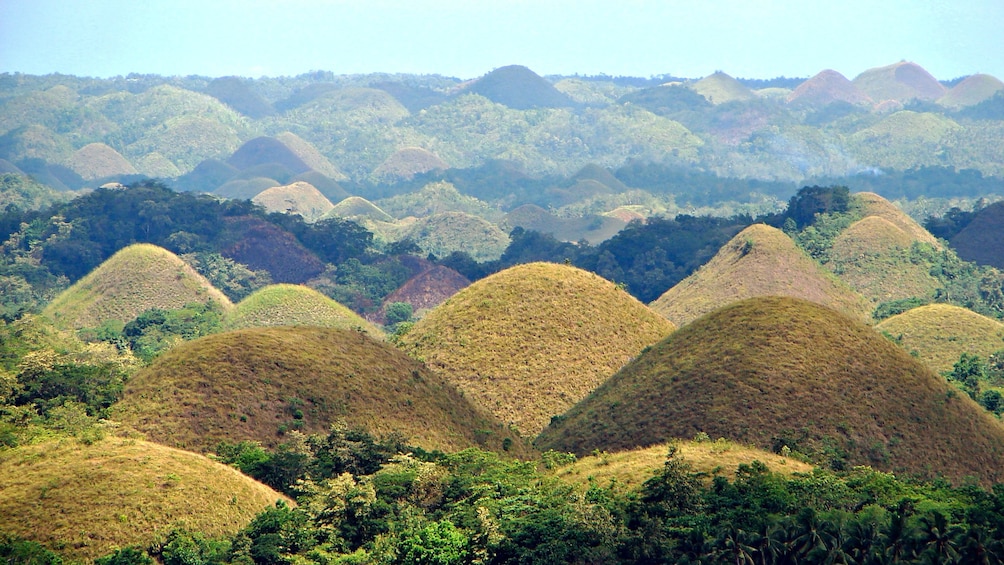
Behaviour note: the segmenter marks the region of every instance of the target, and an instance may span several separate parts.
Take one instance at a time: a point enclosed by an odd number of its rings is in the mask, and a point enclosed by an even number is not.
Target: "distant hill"
[[[8,160],[14,163],[18,163],[25,159],[41,159],[48,162],[59,163],[68,162],[74,152],[74,148],[68,140],[45,126],[34,124],[16,128],[9,131],[0,136],[0,157]]]
[[[444,170],[449,168],[448,164],[428,150],[418,147],[406,147],[395,152],[374,169],[372,177],[381,182],[389,183],[402,180],[408,180],[418,174],[436,170]]]
[[[630,103],[640,106],[657,115],[668,116],[687,111],[703,111],[710,107],[711,103],[701,94],[681,83],[675,83],[646,88],[627,93],[618,99],[618,103]]]
[[[691,438],[700,432],[779,452],[784,445],[836,468],[861,464],[906,475],[943,476],[956,482],[973,475],[984,485],[999,482],[1004,473],[1004,429],[999,421],[873,329],[832,309],[804,300],[781,297],[759,297],[732,304],[689,324],[645,352],[547,428],[536,441],[537,447],[585,454],[595,449],[616,451],[661,443],[668,438]]]
[[[468,85],[465,92],[479,94],[494,102],[519,110],[538,108],[550,108],[569,107],[574,105],[571,99],[559,91],[549,82],[526,67],[518,65],[499,67]]]
[[[842,74],[831,69],[827,69],[817,74],[794,89],[787,97],[787,102],[796,105],[824,106],[831,103],[840,101],[855,105],[868,105],[872,103],[871,99]]]
[[[462,212],[483,218],[491,221],[500,217],[502,213],[496,208],[474,197],[463,194],[451,183],[442,181],[427,184],[415,192],[411,192],[380,200],[376,203],[383,210],[394,217],[401,218],[409,216],[424,217],[443,212]]]
[[[254,270],[267,270],[276,283],[303,283],[324,271],[324,263],[315,255],[301,244],[294,235],[262,219],[250,216],[225,218],[230,244],[221,249],[221,254]]]
[[[256,440],[271,448],[285,440],[284,431],[326,434],[335,422],[364,429],[377,436],[401,432],[409,443],[428,449],[457,450],[473,446],[500,451],[506,437],[514,455],[528,454],[524,444],[493,418],[474,408],[455,387],[388,344],[377,342],[359,331],[312,327],[279,327],[250,329],[212,335],[177,346],[134,375],[127,384],[122,400],[112,408],[115,419],[146,434],[155,441],[195,450],[213,450],[220,441]]]
[[[269,212],[277,212],[300,215],[306,222],[311,223],[318,220],[335,206],[311,184],[300,181],[288,185],[269,188],[253,197],[252,202],[262,206]]]
[[[267,177],[254,177],[247,179],[238,179],[230,180],[213,190],[212,194],[222,198],[242,200],[249,200],[258,194],[270,188],[281,186],[282,182],[276,179]]]
[[[275,111],[269,103],[250,88],[248,84],[238,76],[214,78],[207,86],[205,92],[241,113],[251,118],[258,119],[274,114]]]
[[[607,169],[596,164],[591,163],[584,166],[572,176],[570,180],[575,181],[581,181],[590,180],[598,182],[604,185],[615,192],[624,192],[629,188],[612,173]]]
[[[584,240],[594,245],[611,238],[627,225],[630,220],[637,218],[635,214],[614,213],[597,216],[593,215],[567,218],[554,216],[551,212],[533,204],[525,204],[510,211],[499,224],[503,231],[509,231],[517,227],[551,235],[561,241],[578,242]]]
[[[410,304],[416,317],[420,317],[471,284],[469,280],[458,272],[442,265],[438,265],[421,272],[408,279],[402,286],[386,297],[380,310],[372,318],[379,323],[386,323],[386,317],[385,310],[388,305],[397,302],[402,302]]]
[[[719,71],[689,85],[691,89],[700,94],[711,103],[717,105],[728,102],[749,100],[757,97],[752,91],[735,79],[724,72]]]
[[[315,170],[311,170],[297,175],[291,178],[289,182],[306,182],[312,185],[326,197],[332,203],[342,201],[351,195],[337,182],[331,178]]]
[[[953,139],[963,132],[965,128],[950,118],[938,113],[901,110],[892,113],[881,120],[852,134],[848,139],[848,146],[859,158],[883,167],[901,170],[922,165],[935,166],[945,162],[937,153],[950,144]]]
[[[906,102],[916,99],[933,101],[945,94],[946,88],[918,64],[910,62],[901,62],[890,65],[866,70],[853,79],[852,83],[866,95],[876,102],[891,100],[899,102]]]
[[[182,528],[211,537],[231,536],[249,524],[257,514],[281,500],[292,503],[289,499],[232,468],[199,455],[140,440],[110,437],[88,444],[73,438],[56,439],[0,450],[0,530],[41,544],[70,560],[87,562],[127,546],[145,548],[163,539],[173,528]]]
[[[214,159],[210,159],[201,162],[191,171],[179,177],[172,183],[177,191],[211,192],[215,191],[238,173],[238,169],[227,163]]]
[[[991,98],[996,94],[1004,89],[1004,82],[990,75],[982,74],[974,74],[966,78],[950,89],[941,97],[937,99],[937,104],[953,109],[959,109],[970,106],[974,106]]]
[[[529,437],[539,432],[553,416],[562,413],[644,348],[672,332],[675,327],[609,281],[573,267],[546,263],[532,263],[509,268],[472,284],[430,312],[400,339],[404,350],[424,361],[460,388],[469,397]]]
[[[870,318],[871,309],[862,298],[809,257],[782,231],[764,224],[753,224],[734,236],[711,260],[697,271],[667,291],[651,304],[652,309],[681,326],[730,303],[751,297],[779,295],[800,298],[830,306],[856,319],[863,320]]]
[[[247,169],[259,165],[274,163],[281,165],[294,174],[304,173],[311,168],[292,150],[280,140],[270,137],[257,137],[245,143],[227,159],[227,163],[240,170]]]
[[[119,153],[104,143],[91,143],[74,152],[68,163],[71,169],[86,180],[93,180],[120,175],[138,174],[136,168]]]
[[[51,319],[60,327],[77,329],[95,327],[108,320],[116,320],[127,323],[149,308],[175,309],[191,302],[217,302],[226,310],[232,306],[230,300],[181,259],[168,250],[149,244],[135,244],[119,251],[54,299],[43,311],[43,315]]]
[[[950,242],[951,246],[963,260],[975,262],[984,265],[991,265],[1000,269],[1004,269],[1004,201],[994,203],[977,212],[968,225],[951,238]]]
[[[305,286],[288,284],[277,284],[261,288],[240,301],[225,317],[223,326],[229,329],[239,329],[257,327],[288,326],[312,326],[362,330],[377,339],[383,338],[383,332],[378,329],[348,308],[315,290]]]
[[[275,139],[279,141],[291,151],[304,163],[311,169],[326,176],[335,181],[342,181],[347,180],[346,175],[342,172],[323,155],[317,149],[313,144],[292,133],[287,131],[276,135]]]
[[[337,203],[324,217],[336,217],[352,219],[357,218],[365,218],[378,221],[387,222],[393,222],[394,218],[375,205],[364,198],[356,196],[351,196]]]
[[[862,216],[877,216],[890,222],[902,230],[914,241],[930,244],[941,249],[941,245],[935,237],[922,226],[891,202],[879,195],[871,192],[858,192],[853,195],[854,199],[861,207]]]
[[[411,112],[414,113],[443,102],[447,100],[447,94],[426,87],[414,86],[402,82],[382,81],[370,85],[371,87],[383,90],[390,94]]]
[[[963,353],[975,354],[986,360],[991,354],[1004,349],[1004,324],[961,307],[947,304],[932,304],[912,309],[884,320],[876,325],[876,329],[890,336],[905,349],[938,374],[951,370]]]
[[[175,178],[181,175],[181,170],[161,153],[155,151],[139,158],[136,162],[136,168],[139,173],[151,178]]]
[[[495,225],[479,217],[461,212],[441,212],[418,220],[405,230],[403,236],[412,239],[426,254],[430,253],[440,257],[444,257],[456,251],[466,252],[474,259],[481,262],[498,259],[509,244],[509,236]]]

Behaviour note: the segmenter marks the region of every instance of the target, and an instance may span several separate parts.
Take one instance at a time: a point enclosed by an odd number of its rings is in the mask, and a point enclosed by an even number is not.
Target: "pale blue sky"
[[[59,73],[105,77],[125,74],[279,76],[326,69],[337,74],[379,72],[432,73],[471,79],[505,64],[524,64],[540,74],[672,75],[701,78],[719,69],[737,77],[809,76],[829,67],[851,78],[869,68],[906,60],[916,62],[941,80],[981,72],[1004,78],[1004,0],[617,0],[172,0],[0,0],[0,72]]]

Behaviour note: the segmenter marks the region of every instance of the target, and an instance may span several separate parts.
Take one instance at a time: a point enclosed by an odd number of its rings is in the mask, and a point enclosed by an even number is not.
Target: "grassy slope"
[[[998,202],[988,206],[977,213],[970,223],[951,239],[951,245],[962,259],[985,265],[991,265],[1000,269],[1004,269],[1004,220],[1004,202]]]
[[[228,311],[232,306],[230,300],[181,259],[165,249],[149,244],[135,244],[118,252],[53,300],[42,313],[61,327],[78,328],[98,326],[103,321],[112,319],[128,322],[144,311],[154,307],[167,309],[178,308],[189,302],[218,302]]]
[[[960,109],[967,106],[972,106],[990,98],[1004,88],[1004,82],[991,75],[983,74],[973,74],[956,85],[937,100],[937,104],[953,109]]]
[[[692,84],[690,88],[702,95],[713,104],[722,104],[727,102],[748,100],[755,98],[755,94],[729,75],[719,71]]]
[[[675,327],[606,279],[572,267],[542,263],[534,263],[511,268],[476,282],[430,312],[402,339],[403,348],[458,385],[468,396],[488,408],[504,422],[511,423],[528,436],[538,433],[553,415],[562,413],[646,347],[669,334]]]
[[[314,222],[321,218],[335,206],[311,184],[300,181],[288,185],[269,188],[251,198],[253,202],[264,207],[270,212],[276,212],[298,214],[302,216],[306,222]]]
[[[664,465],[668,449],[667,443],[647,447],[613,453],[605,453],[586,456],[572,464],[555,470],[555,475],[570,483],[585,487],[594,484],[602,488],[612,484],[624,490],[635,490]],[[703,473],[709,479],[717,476],[732,478],[740,464],[749,464],[755,461],[763,462],[771,471],[787,474],[812,472],[813,466],[795,459],[787,458],[759,449],[742,445],[722,439],[717,441],[696,442],[692,441],[680,441],[675,443],[678,455],[691,465],[694,472]]]
[[[788,236],[779,230],[763,224],[755,224],[742,231],[726,244],[706,265],[667,291],[651,304],[652,308],[678,325],[686,324],[716,309],[735,301],[757,296],[779,295],[802,298],[832,307],[856,318],[867,319],[870,309],[864,299],[802,252]]]
[[[248,524],[255,515],[284,496],[228,467],[196,454],[133,439],[107,438],[87,446],[70,438],[0,451],[0,530],[39,542],[73,559],[94,559],[120,547],[131,545],[147,546],[178,526],[213,536],[231,535]]]
[[[537,441],[538,448],[587,453],[594,449],[614,451],[664,442],[669,438],[690,438],[701,432],[769,449],[780,443],[826,460],[844,450],[848,465],[867,464],[880,469],[926,475],[942,474],[955,481],[973,475],[986,485],[1004,478],[1004,428],[993,417],[873,329],[832,310],[807,301],[778,297],[754,298],[728,306],[681,329],[625,367],[541,434]]]
[[[935,100],[944,94],[945,88],[925,70],[914,63],[900,62],[890,65],[869,69],[863,72],[853,79],[854,85],[877,102],[888,100],[895,100],[903,102],[913,99]]]
[[[455,251],[466,251],[474,259],[481,262],[498,259],[509,244],[509,236],[497,226],[479,217],[462,212],[441,212],[418,220],[405,231],[404,236],[412,239],[424,252],[443,257]]]
[[[961,307],[945,304],[932,304],[912,309],[882,321],[875,328],[892,336],[909,352],[915,352],[918,359],[937,373],[950,371],[963,353],[976,354],[985,359],[991,354],[1004,348],[1004,324]]]
[[[366,218],[378,221],[387,222],[393,222],[394,218],[375,205],[364,198],[355,196],[351,196],[334,205],[333,209],[326,214],[325,218],[333,217],[350,218]]]
[[[290,284],[276,284],[259,289],[239,302],[225,317],[224,327],[228,329],[239,329],[255,327],[288,326],[314,326],[347,329],[361,329],[373,337],[382,338],[384,333],[348,308],[315,290],[305,286]]]
[[[862,192],[853,194],[855,199],[861,207],[862,217],[875,216],[885,219],[901,229],[915,241],[931,244],[940,249],[941,246],[937,239],[922,226],[895,205],[879,195],[871,192]]]
[[[313,170],[318,172],[336,181],[342,181],[347,180],[347,177],[310,143],[291,132],[286,131],[275,136],[275,138],[288,148],[298,157]]]
[[[120,174],[137,174],[136,170],[126,158],[109,146],[103,143],[91,143],[74,152],[69,162],[69,167],[86,180],[93,180]]]
[[[455,450],[477,445],[500,451],[503,438],[513,436],[494,419],[475,409],[453,386],[391,346],[376,341],[356,331],[321,328],[284,328],[255,328],[219,334],[183,344],[158,358],[153,364],[137,373],[128,383],[122,400],[113,409],[115,419],[148,435],[150,439],[180,447],[199,450],[215,448],[219,441],[257,440],[271,447],[281,442],[280,426],[309,433],[326,433],[332,423],[343,421],[351,427],[359,426],[379,435],[400,431],[413,444],[429,449]],[[517,439],[514,453],[521,454],[522,442]]]

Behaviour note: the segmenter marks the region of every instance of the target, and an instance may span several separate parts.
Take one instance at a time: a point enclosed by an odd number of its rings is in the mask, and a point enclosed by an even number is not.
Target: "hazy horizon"
[[[129,0],[99,0],[72,3],[59,0],[10,0],[0,4],[0,72],[111,77],[133,73],[172,76],[291,76],[321,69],[339,74],[388,73],[436,74],[466,79],[475,78],[503,65],[522,64],[543,75],[678,76],[696,79],[719,70],[740,78],[807,77],[831,68],[851,78],[865,70],[905,60],[917,63],[942,80],[983,72],[1004,79],[1004,2],[969,0],[919,3],[901,0],[878,3],[854,0],[845,3],[775,0],[710,0],[701,2],[634,0],[557,0],[534,2],[527,0],[467,2],[459,0],[372,1],[328,0],[162,0],[140,3]]]

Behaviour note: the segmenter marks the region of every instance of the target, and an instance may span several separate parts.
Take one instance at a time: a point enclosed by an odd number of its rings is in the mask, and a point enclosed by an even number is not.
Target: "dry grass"
[[[477,445],[500,452],[504,438],[514,438],[513,454],[528,453],[523,443],[493,418],[474,408],[455,387],[396,349],[356,331],[312,327],[250,329],[218,334],[180,345],[131,378],[121,401],[113,407],[113,418],[159,442],[193,450],[213,449],[220,441],[258,440],[268,447],[283,442],[283,432],[298,429],[305,433],[326,433],[332,424],[341,421],[351,427],[361,427],[377,435],[401,432],[411,444],[430,449],[455,450]]]
[[[441,212],[418,220],[405,230],[403,236],[410,238],[426,253],[431,253],[442,258],[456,251],[468,252],[472,258],[481,262],[498,259],[510,243],[509,236],[494,224],[474,215],[461,212]]]
[[[283,144],[311,169],[333,180],[338,181],[348,180],[348,177],[335,166],[309,142],[301,138],[295,134],[287,131],[276,135],[275,138]]]
[[[600,453],[583,457],[572,464],[554,470],[555,475],[568,482],[586,488],[592,484],[601,487],[612,486],[623,491],[636,490],[648,479],[663,466],[668,452],[669,443],[613,453]],[[807,473],[813,471],[813,466],[804,462],[720,438],[715,441],[674,441],[679,456],[692,467],[693,471],[701,474],[709,481],[715,477],[733,478],[739,465],[759,461],[765,464],[771,471],[788,475],[795,473]]]
[[[752,91],[727,74],[719,71],[688,86],[714,104],[722,104],[728,102],[749,100],[757,97]]]
[[[841,101],[857,105],[872,104],[871,99],[857,88],[853,83],[840,73],[831,69],[827,69],[817,74],[796,87],[786,98],[789,103],[814,105],[821,106],[837,101]]]
[[[69,162],[69,167],[86,180],[94,180],[117,175],[130,174],[136,174],[137,170],[133,166],[126,158],[109,146],[103,143],[91,143],[74,152]]]
[[[308,223],[317,221],[335,206],[312,185],[306,182],[299,181],[288,185],[269,188],[259,193],[252,198],[253,202],[262,206],[269,212],[277,212],[293,214],[298,214]]]
[[[173,253],[157,246],[148,244],[135,244],[119,251],[82,279],[58,296],[44,309],[43,314],[61,327],[78,329],[97,326],[107,320],[130,321],[145,310],[152,308],[175,309],[192,302],[218,302],[226,311],[233,307],[231,301],[203,277]]]
[[[914,99],[934,100],[945,94],[945,88],[938,81],[919,65],[909,62],[900,62],[890,65],[866,70],[853,79],[853,83],[863,92],[877,102],[888,100],[904,102]]]
[[[963,353],[976,354],[985,359],[991,354],[1004,348],[1004,324],[961,307],[945,304],[932,304],[915,308],[884,320],[875,326],[877,330],[887,333],[898,341],[904,348],[937,373],[950,371]]]
[[[554,415],[561,414],[642,350],[672,332],[675,327],[609,281],[574,267],[542,263],[534,263],[513,267],[476,282],[430,312],[402,340],[402,347],[461,388],[468,396],[529,437],[539,432]]]
[[[1004,89],[1004,82],[990,75],[984,74],[973,74],[961,81],[937,100],[937,104],[956,110],[969,106],[975,105],[994,96],[998,92]]]
[[[359,218],[363,218],[383,222],[393,222],[394,218],[375,205],[364,198],[355,196],[351,196],[334,205],[333,209],[326,214],[325,218],[331,217],[348,218],[352,219]]]
[[[420,317],[471,284],[469,280],[458,272],[445,266],[437,265],[412,277],[402,286],[386,297],[380,310],[372,318],[381,322],[385,321],[385,310],[388,305],[397,302],[404,302],[412,305],[414,316]]]
[[[801,251],[789,237],[778,229],[762,224],[754,224],[738,234],[724,246],[707,264],[666,292],[651,304],[652,309],[679,325],[683,325],[730,303],[747,298],[761,296],[789,296],[808,300],[829,306],[857,319],[865,320],[869,318],[871,309],[863,298]]]
[[[691,438],[700,432],[768,449],[784,445],[828,463],[836,457],[849,465],[869,465],[883,470],[928,476],[941,474],[955,481],[974,475],[985,485],[1004,479],[1004,427],[979,406],[870,327],[818,304],[790,298],[767,297],[745,300],[712,313],[675,332],[624,368],[542,433],[536,442],[539,448],[587,454],[594,449],[614,451],[662,443],[671,438]]]
[[[913,241],[930,244],[940,249],[941,245],[934,236],[894,204],[877,194],[869,192],[854,193],[854,198],[860,207],[862,217],[873,216],[879,217],[888,221],[905,232]]]
[[[345,306],[313,289],[302,285],[286,284],[275,284],[259,289],[239,302],[225,317],[223,326],[227,329],[239,329],[257,327],[292,326],[312,326],[362,330],[371,336],[380,339],[384,337],[383,332]]]
[[[228,467],[199,455],[143,441],[111,437],[86,445],[70,438],[0,451],[0,530],[38,542],[72,559],[90,560],[129,545],[144,547],[162,537],[174,527],[182,527],[212,536],[232,535],[248,524],[255,515],[284,496]]]

